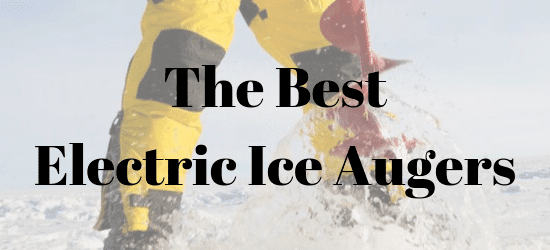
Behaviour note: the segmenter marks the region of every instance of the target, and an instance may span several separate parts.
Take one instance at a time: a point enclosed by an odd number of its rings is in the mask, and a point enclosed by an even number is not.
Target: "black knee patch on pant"
[[[203,65],[214,65],[218,66],[225,54],[225,50],[220,46],[201,36],[193,32],[180,29],[171,29],[162,31],[154,42],[150,66],[145,75],[139,84],[137,98],[147,100],[152,100],[167,104],[172,106],[176,106],[177,94],[186,94],[176,92],[176,72],[173,71],[165,82],[165,72],[166,68],[203,68]],[[180,107],[190,111],[202,111],[204,104],[204,73],[200,74],[199,82],[193,73],[189,73],[188,82],[188,104],[193,107]]]
[[[251,25],[250,24],[255,17],[259,14],[260,10],[257,4],[253,3],[253,1],[251,0],[242,0],[240,4],[239,10],[241,13],[247,24],[247,25]]]
[[[356,55],[349,52],[343,51],[336,47],[330,46],[321,48],[297,53],[291,55],[292,59],[298,67],[307,71],[309,78],[307,87],[311,94],[313,89],[313,88],[318,82],[326,80],[334,81],[339,85],[341,90],[344,83],[351,80],[357,80],[361,78],[360,58]],[[336,94],[334,93],[325,93],[324,98],[327,100]]]
[[[268,18],[268,13],[266,9],[260,10],[257,4],[255,3],[251,0],[242,0],[240,4],[239,10],[240,12],[249,27],[253,19],[257,16],[259,16],[261,20],[264,20]]]

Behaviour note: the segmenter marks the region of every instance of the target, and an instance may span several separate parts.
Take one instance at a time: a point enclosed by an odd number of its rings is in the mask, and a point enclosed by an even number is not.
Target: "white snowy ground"
[[[101,249],[103,240],[108,233],[94,231],[92,227],[99,212],[99,188],[78,188],[64,187],[62,188],[0,192],[0,249]],[[514,166],[517,179],[513,184],[507,187],[491,187],[483,186],[490,209],[493,214],[494,230],[497,238],[494,242],[494,249],[550,249],[550,156],[516,158]],[[186,213],[183,221],[189,225],[196,225],[198,229],[194,232],[186,232],[196,235],[196,239],[209,239],[213,242],[223,242],[228,240],[234,219],[238,212],[255,191],[249,187],[197,187],[190,185],[184,195],[182,213]],[[194,242],[188,238],[184,244],[193,249],[209,248],[218,244],[209,245],[202,242]],[[276,248],[275,246],[262,246],[267,249]],[[239,245],[232,244],[233,248],[239,248]],[[239,235],[246,239],[248,235]]]

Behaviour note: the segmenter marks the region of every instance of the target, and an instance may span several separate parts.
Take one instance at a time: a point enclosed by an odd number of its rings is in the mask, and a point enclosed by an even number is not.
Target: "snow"
[[[334,234],[333,236],[323,235],[331,240],[313,235],[308,236],[309,240],[304,241],[300,234],[284,239],[279,236],[288,236],[285,231],[291,228],[283,223],[276,227],[278,220],[284,220],[285,213],[280,217],[267,216],[273,212],[256,209],[264,207],[254,203],[260,201],[269,203],[270,197],[265,195],[279,196],[285,199],[294,199],[283,194],[289,194],[294,187],[270,193],[266,187],[212,187],[206,188],[189,185],[184,195],[181,212],[184,229],[172,238],[173,249],[211,249],[229,245],[233,249],[247,249],[254,243],[257,249],[288,249],[292,246],[302,249],[328,249],[335,246],[350,249],[344,246],[354,246],[348,241],[338,241],[339,238],[344,239],[350,234],[357,233],[357,228],[340,228],[327,225],[325,229]],[[64,187],[60,188],[0,192],[0,249],[102,249],[102,240],[108,235],[105,231],[97,232],[92,229],[99,212],[99,188]],[[490,230],[494,230],[496,239],[492,243],[492,249],[550,249],[550,207],[548,203],[550,192],[550,156],[515,158],[516,181],[510,186],[502,187],[478,186],[474,188],[484,190],[493,220]],[[239,227],[236,223],[244,221],[243,215],[255,219],[263,217],[263,221],[256,221],[255,235],[237,234],[233,231]],[[397,232],[404,233],[396,227],[384,236],[402,238]],[[315,221],[309,221],[310,227],[303,227],[304,234],[318,226]],[[270,203],[271,211],[277,211],[284,203]],[[368,246],[364,241],[355,246],[358,250],[363,246]],[[289,208],[285,211],[299,210],[300,203],[293,208]],[[266,225],[272,225],[272,228],[261,228]],[[384,242],[399,242],[398,239]],[[375,240],[367,237],[366,242]],[[266,240],[263,244],[256,239]],[[474,205],[473,210],[480,208]],[[422,249],[431,247],[425,245]]]

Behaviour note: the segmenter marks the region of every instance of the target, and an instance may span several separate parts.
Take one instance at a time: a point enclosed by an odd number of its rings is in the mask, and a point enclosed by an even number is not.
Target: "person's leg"
[[[330,42],[325,39],[321,32],[319,22],[322,14],[334,0],[318,0],[314,1],[298,0],[283,0],[275,2],[267,0],[243,0],[247,5],[241,4],[241,13],[253,31],[259,43],[269,54],[285,67],[292,68],[300,68],[306,70],[309,78],[307,88],[311,91],[315,83],[324,80],[331,80],[341,85],[350,80],[358,80],[361,76],[359,56],[333,47]],[[336,128],[330,130],[329,126],[335,121],[325,118],[321,108],[315,107],[310,103],[304,109],[304,113],[312,109],[318,109],[316,116],[324,117],[315,117],[316,133],[311,135],[312,142],[319,155],[325,155],[324,162],[331,161],[329,151],[341,143],[343,139],[348,138],[352,136],[348,130]],[[326,100],[336,94],[325,96]],[[327,169],[331,173],[337,170]],[[323,164],[331,166],[335,164]]]
[[[111,232],[105,243],[105,249],[146,249],[157,244],[159,239],[164,238],[173,230],[166,217],[179,208],[185,180],[185,168],[179,167],[179,185],[166,185],[168,178],[168,166],[165,160],[156,161],[157,182],[165,181],[160,185],[149,185],[145,180],[146,165],[144,160],[148,151],[155,150],[157,159],[190,159],[201,131],[200,116],[204,100],[204,73],[200,75],[199,81],[191,74],[188,80],[189,104],[193,107],[187,108],[176,107],[176,71],[172,72],[169,78],[165,82],[165,68],[201,68],[205,65],[219,65],[232,39],[234,17],[238,8],[238,2],[231,0],[221,0],[214,4],[208,1],[172,0],[154,0],[149,2],[142,20],[143,39],[130,64],[123,97],[123,109],[111,132],[112,137],[109,149],[109,157],[115,164],[124,159],[132,158],[140,160],[143,165],[138,171],[128,165],[128,181],[137,185],[122,185],[114,181],[102,191],[102,211],[95,229],[102,230],[111,228]]]
[[[312,92],[314,84],[324,80],[334,81],[341,86],[349,80],[359,80],[361,76],[361,64],[359,56],[333,46],[321,33],[320,20],[323,13],[335,0],[281,0],[277,1],[263,0],[243,0],[241,6],[241,13],[254,33],[257,40],[267,52],[285,67],[292,68],[302,68],[308,72],[309,79],[307,88]],[[313,128],[308,134],[316,151],[316,158],[322,161],[324,172],[323,179],[333,184],[338,177],[348,149],[350,145],[356,146],[360,156],[366,158],[387,158],[391,153],[391,142],[382,136],[377,119],[371,112],[367,112],[366,104],[359,108],[345,108],[337,107],[326,109],[309,104],[303,109],[308,115]],[[395,202],[400,197],[404,197],[402,185],[396,188],[389,186],[383,195],[383,200]],[[344,182],[355,183],[348,174],[343,174]],[[324,99],[335,98],[335,94],[326,94]],[[366,166],[366,170],[370,170],[370,166]],[[350,170],[349,165],[346,170]]]

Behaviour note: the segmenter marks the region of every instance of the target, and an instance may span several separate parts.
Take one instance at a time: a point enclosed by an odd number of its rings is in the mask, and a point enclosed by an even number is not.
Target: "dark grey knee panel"
[[[154,42],[150,66],[145,75],[139,84],[137,98],[145,100],[152,100],[167,104],[172,106],[176,106],[177,94],[186,94],[176,92],[176,73],[174,70],[165,82],[165,72],[166,68],[203,68],[203,65],[214,65],[218,66],[225,54],[225,50],[220,46],[193,32],[180,29],[171,29],[162,31]],[[202,69],[198,82],[194,74],[190,73],[188,79],[188,100],[190,107],[180,107],[190,111],[202,111],[204,103],[204,74]]]
[[[266,9],[260,10],[257,4],[256,4],[251,0],[241,0],[240,6],[239,9],[241,13],[241,14],[249,27],[253,19],[257,16],[258,16],[263,20],[267,19],[268,18],[268,14]]]
[[[356,55],[339,49],[339,48],[332,46],[325,47],[297,53],[291,55],[291,57],[297,66],[302,69],[306,70],[309,78],[307,87],[311,94],[312,93],[314,85],[321,81],[328,80],[336,82],[342,90],[343,84],[351,80],[359,80],[361,77],[361,69],[360,58]],[[334,93],[325,93],[324,98],[327,100],[336,94]]]

